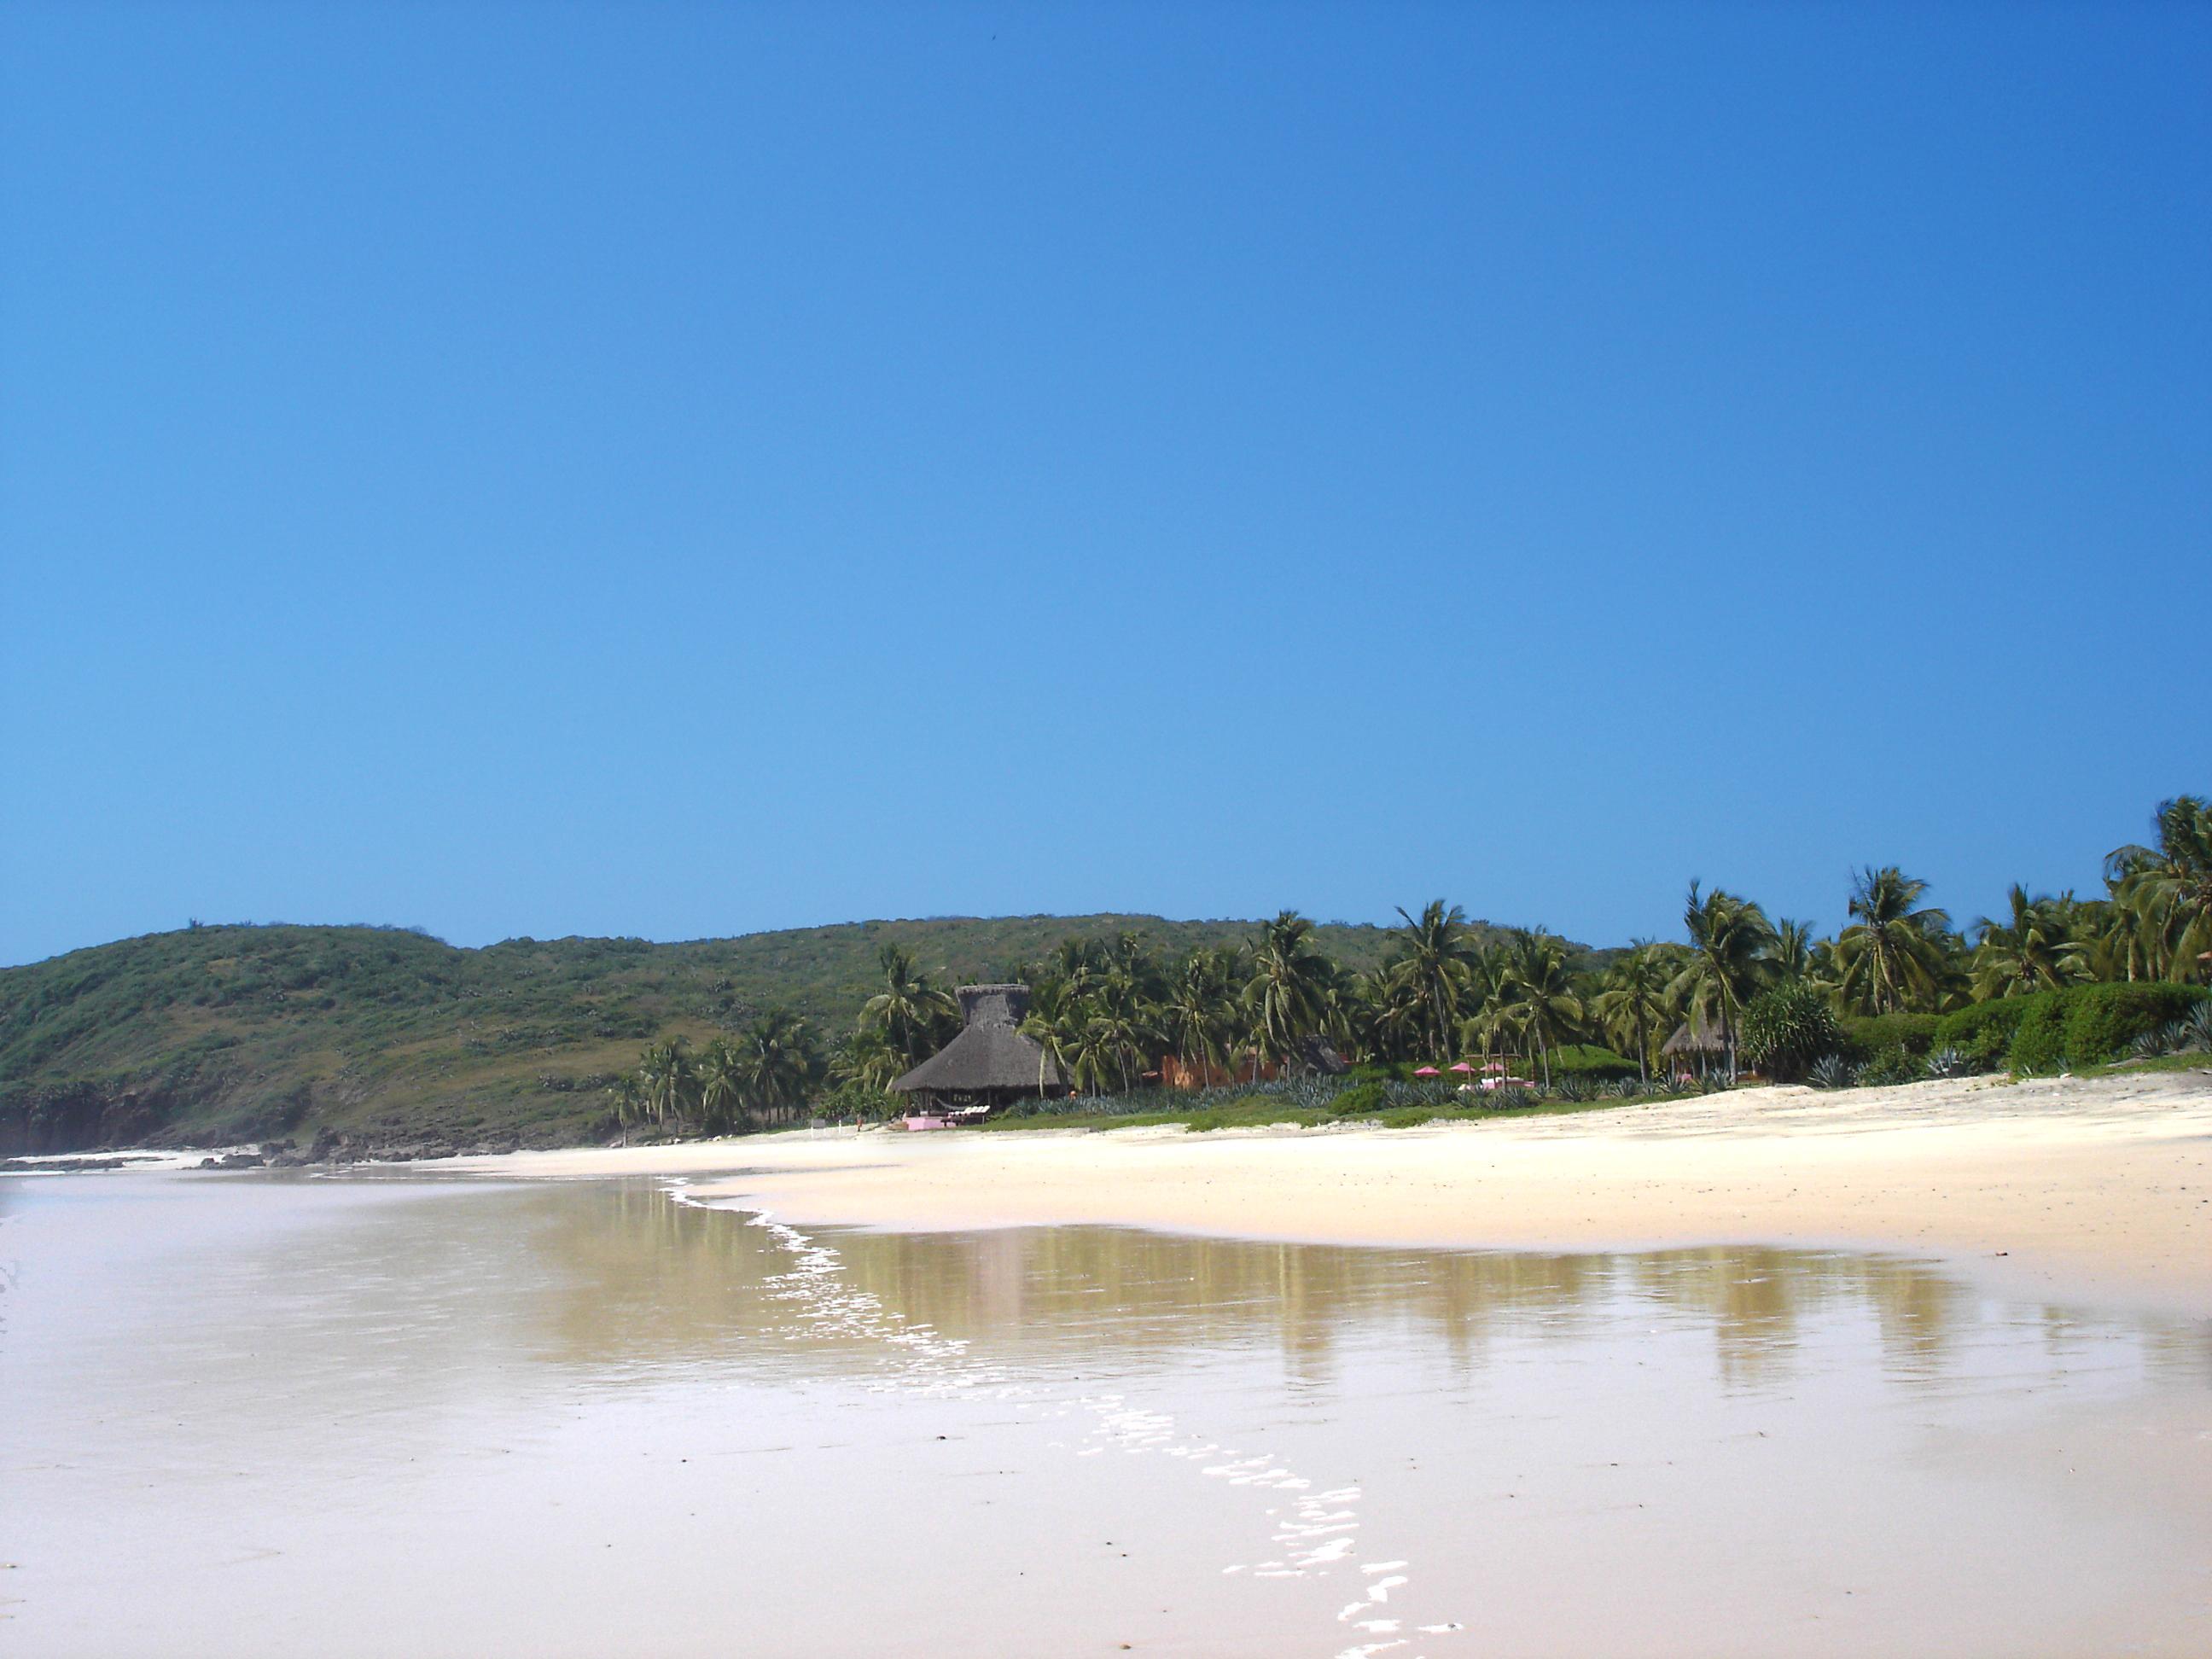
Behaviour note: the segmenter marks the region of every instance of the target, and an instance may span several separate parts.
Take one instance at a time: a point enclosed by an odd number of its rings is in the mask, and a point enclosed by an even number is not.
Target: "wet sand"
[[[1404,1130],[1035,1132],[920,1134],[886,1131],[799,1133],[662,1147],[527,1153],[461,1166],[522,1179],[654,1173],[686,1175],[705,1193],[758,1204],[793,1222],[920,1228],[1110,1224],[1255,1238],[1375,1244],[1546,1249],[1630,1249],[1731,1242],[1858,1247],[1943,1258],[2000,1290],[2212,1315],[2212,1071],[2008,1084],[1987,1079],[1832,1093],[1781,1087],[1566,1115]]]
[[[84,1175],[0,1182],[0,1649],[28,1656],[270,1655],[1147,1654],[1261,1659],[1451,1659],[1451,1656],[2204,1653],[2212,1629],[2212,1342],[2203,1321],[1990,1296],[1939,1266],[1888,1255],[1736,1245],[1637,1253],[1443,1251],[1255,1242],[1075,1225],[935,1233],[796,1227],[719,1208],[687,1182],[504,1182],[257,1173]]]

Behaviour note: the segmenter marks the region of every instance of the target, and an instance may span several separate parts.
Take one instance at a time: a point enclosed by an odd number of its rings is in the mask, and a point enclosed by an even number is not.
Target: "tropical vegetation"
[[[1834,1085],[2002,1066],[2026,1073],[2201,1051],[2206,981],[2212,976],[2212,803],[2184,794],[2157,806],[2149,839],[2111,852],[2100,894],[2039,893],[2014,883],[1996,910],[1961,928],[1903,865],[1870,862],[1852,874],[1832,936],[1726,886],[1688,884],[1679,938],[1595,951],[1544,928],[1498,927],[1441,897],[1401,909],[1389,928],[1322,925],[1291,909],[1255,925],[1109,916],[1072,929],[1047,917],[986,923],[876,924],[670,947],[631,941],[520,941],[471,952],[397,930],[193,928],[0,972],[0,1152],[95,1137],[293,1128],[399,1095],[449,1133],[545,1139],[744,1130],[893,1110],[892,1083],[957,1031],[954,986],[968,978],[1019,980],[1033,992],[1024,1024],[1083,1112],[1151,1097],[1167,1077],[1256,1101],[1309,1075],[1356,1068],[1328,1098],[1365,1085],[1430,1094],[1352,1097],[1398,1112],[1452,1108],[1454,1073],[1487,1077],[1512,1101],[1730,1083],[1747,1074]],[[849,966],[833,983],[794,969],[832,945]]]

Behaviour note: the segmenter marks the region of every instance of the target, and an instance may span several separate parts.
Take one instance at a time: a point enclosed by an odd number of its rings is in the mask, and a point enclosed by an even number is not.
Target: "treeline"
[[[1004,963],[1000,974],[1032,988],[1026,1030],[1079,1091],[1130,1091],[1172,1057],[1190,1074],[1224,1079],[1274,1075],[1310,1065],[1320,1043],[1363,1066],[1399,1069],[1494,1056],[1549,1090],[1561,1054],[1602,1045],[1644,1079],[1689,1068],[1734,1079],[1747,1066],[1777,1080],[1901,1081],[1940,1070],[2108,1057],[2113,1048],[2211,1045],[2200,993],[2154,990],[2202,985],[2212,967],[2212,802],[2188,794],[2159,805],[2152,842],[2113,849],[2100,895],[2039,895],[2014,884],[1996,912],[1961,925],[1929,901],[1929,884],[1893,865],[1863,868],[1846,897],[1847,924],[1831,936],[1731,890],[1690,884],[1679,941],[1639,940],[1595,970],[1564,939],[1541,929],[1479,929],[1442,898],[1401,915],[1384,960],[1370,970],[1347,969],[1318,949],[1311,921],[1285,910],[1242,943],[1163,955],[1141,931],[1065,939],[1042,959]],[[842,1042],[826,1046],[806,1022],[775,1010],[694,1056],[679,1041],[655,1044],[614,1093],[623,1121],[696,1122],[719,1128],[788,1122],[807,1109],[836,1116],[882,1115],[893,1079],[942,1047],[959,1028],[955,998],[895,945],[879,952],[880,983]],[[2140,993],[2069,998],[2075,988],[2133,985]]]

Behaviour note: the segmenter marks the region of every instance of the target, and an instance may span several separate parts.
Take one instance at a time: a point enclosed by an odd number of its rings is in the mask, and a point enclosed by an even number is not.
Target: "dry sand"
[[[526,1178],[683,1174],[700,1194],[753,1203],[791,1221],[930,1230],[1080,1223],[1312,1242],[1572,1249],[1744,1242],[1865,1247],[1945,1259],[2015,1292],[2130,1303],[2212,1317],[2212,1070],[2010,1083],[1984,1079],[1833,1093],[1779,1087],[1581,1114],[1413,1129],[973,1133],[815,1132],[643,1148],[544,1152],[465,1162],[471,1171]]]

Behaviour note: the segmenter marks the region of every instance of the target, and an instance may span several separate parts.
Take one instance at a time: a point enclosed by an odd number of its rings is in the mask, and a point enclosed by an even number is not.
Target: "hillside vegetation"
[[[1243,942],[1259,924],[1106,915],[874,921],[678,944],[617,939],[514,939],[482,949],[460,949],[416,933],[365,927],[210,926],[119,941],[0,972],[0,1155],[134,1142],[199,1144],[337,1129],[371,1140],[557,1143],[603,1133],[609,1116],[604,1089],[635,1062],[641,1042],[677,1034],[702,1043],[773,1006],[799,1013],[833,1042],[848,1032],[878,978],[881,947],[896,944],[941,984],[994,975],[1042,956],[1069,933],[1110,935],[1135,929],[1164,953]],[[1316,931],[1330,954],[1350,966],[1379,963],[1389,937],[1378,927],[1329,925]]]

